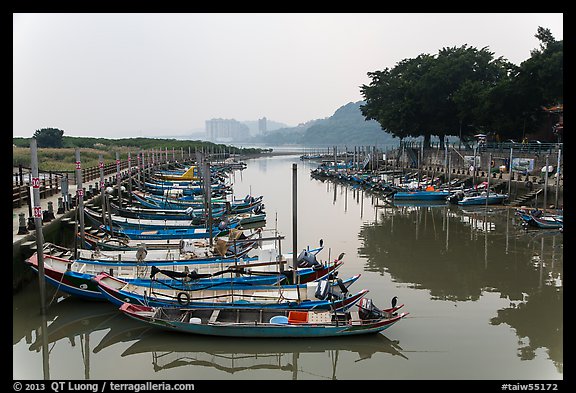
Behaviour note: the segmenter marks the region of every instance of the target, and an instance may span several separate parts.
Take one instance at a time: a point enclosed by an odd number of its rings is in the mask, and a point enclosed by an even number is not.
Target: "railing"
[[[58,193],[61,189],[61,183],[64,177],[68,185],[76,184],[76,178],[75,171],[62,171],[57,173],[50,171],[39,171],[40,183],[40,199],[48,198]],[[29,205],[30,193],[29,189],[31,176],[31,169],[19,165],[17,173],[13,173],[13,208],[19,208],[25,205]],[[85,168],[81,169],[83,185],[95,180],[100,180],[100,168],[96,165],[95,167]],[[115,177],[118,171],[116,162],[104,164],[103,171],[104,177],[112,175]],[[128,160],[120,160],[120,174],[123,178],[128,176]],[[131,159],[132,172],[134,173],[138,168]],[[116,179],[109,179],[107,183],[114,183]],[[98,183],[93,186],[99,188]],[[166,163],[156,164],[159,165],[165,165]],[[147,166],[146,169],[151,168],[151,166]],[[92,185],[87,187],[91,189]]]
[[[49,173],[49,177],[44,177],[40,179],[40,198],[48,198],[59,192],[62,175]],[[23,184],[13,183],[13,208],[19,208],[25,205],[30,205],[29,201],[30,195],[30,181],[22,182]],[[19,174],[19,178],[23,178],[23,174]]]
[[[511,147],[514,152],[529,153],[533,153],[539,155],[551,154],[557,151],[558,148],[562,148],[562,143],[539,142],[531,141],[526,143],[508,142],[500,142],[502,143],[490,142],[479,145],[479,151],[509,151]]]

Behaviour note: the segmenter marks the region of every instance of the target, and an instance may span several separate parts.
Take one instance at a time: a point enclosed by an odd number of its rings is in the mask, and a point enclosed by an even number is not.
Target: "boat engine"
[[[363,298],[358,303],[360,317],[365,320],[370,319],[377,319],[382,318],[383,312],[374,305],[371,299]]]
[[[326,300],[329,294],[329,282],[326,280],[320,280],[317,285],[317,287],[315,293],[315,297],[320,300]]]
[[[315,269],[319,269],[323,266],[317,261],[315,254],[311,253],[307,250],[303,250],[299,255],[297,258],[298,267],[302,268],[311,267]]]
[[[456,203],[464,198],[464,192],[462,191],[457,191],[449,197],[449,201],[452,203]]]

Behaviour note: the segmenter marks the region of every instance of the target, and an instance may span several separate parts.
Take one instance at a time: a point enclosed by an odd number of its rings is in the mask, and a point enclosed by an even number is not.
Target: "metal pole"
[[[556,177],[556,181],[555,200],[555,205],[556,209],[558,209],[559,189],[560,168],[560,164],[561,154],[560,146],[558,146],[558,157],[557,162]]]
[[[447,162],[448,180],[448,191],[452,190],[451,189],[451,183],[450,185],[451,177],[451,155],[450,153],[447,157]]]
[[[210,162],[206,161],[205,164],[204,182],[206,193],[206,204],[208,215],[208,228],[210,235],[210,246],[214,245],[213,244],[213,235],[212,231],[213,227],[212,213],[211,190]]]
[[[33,214],[35,225],[39,279],[39,284],[41,308],[41,314],[46,315],[46,299],[45,278],[43,254],[43,242],[42,219],[42,211],[40,203],[40,180],[38,172],[37,145],[37,139],[32,137],[30,146],[31,148],[31,163],[32,177],[31,181],[33,202]]]
[[[547,200],[548,180],[548,171],[549,161],[549,157],[550,156],[546,155],[545,167],[544,190],[543,209],[544,212],[546,212],[547,206]]]
[[[78,213],[79,221],[81,238],[80,247],[82,250],[84,247],[85,238],[84,215],[84,206],[83,202],[84,192],[82,186],[82,176],[80,156],[80,152],[79,148],[76,148],[76,165],[77,187],[77,206],[79,210],[79,215]]]
[[[127,153],[128,155],[127,159],[128,163],[128,200],[130,204],[132,201],[132,170],[131,157],[131,153],[129,152]]]
[[[473,164],[473,187],[476,183],[476,170],[477,172],[476,159],[477,148],[475,145],[474,149]]]
[[[137,155],[137,182],[139,187],[142,187],[141,178],[141,170],[142,160],[141,156],[142,152],[138,152]]]
[[[445,148],[444,167],[445,175],[448,170],[448,145],[449,144],[445,143]]]
[[[292,170],[293,194],[292,192],[293,209],[292,213],[293,223],[293,283],[297,284],[298,275],[297,274],[297,266],[298,268],[297,259],[297,254],[298,250],[297,245],[297,164],[293,163]],[[335,163],[336,161],[336,153],[335,154]],[[336,151],[336,147],[334,151]]]
[[[508,189],[508,196],[510,199],[511,195],[511,182],[513,174],[512,173],[512,163],[513,153],[513,149],[511,146],[510,151],[510,153],[508,170],[509,174]]]
[[[102,208],[102,223],[105,224],[106,220],[105,213],[106,215],[105,193],[104,171],[103,155],[101,153],[99,156],[99,162],[100,184],[100,192]]]
[[[117,185],[118,199],[119,207],[122,207],[122,202],[121,181],[121,174],[119,153],[117,151],[116,153],[116,166],[117,172],[116,177],[117,181]]]
[[[485,202],[486,210],[488,207],[489,196],[490,190],[490,181],[492,157],[492,153],[490,153],[489,156],[488,167],[487,180],[486,199],[486,204]]]

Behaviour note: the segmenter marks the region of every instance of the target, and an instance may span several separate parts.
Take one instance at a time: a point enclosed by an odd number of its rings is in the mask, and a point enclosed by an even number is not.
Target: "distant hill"
[[[359,110],[364,101],[358,102],[351,102],[341,107],[330,117],[309,122],[302,126],[282,129],[254,139],[254,141],[273,145],[290,144],[295,144],[311,146],[330,146],[337,145],[362,146],[398,144],[399,140],[382,130],[379,123],[373,120],[367,121]]]

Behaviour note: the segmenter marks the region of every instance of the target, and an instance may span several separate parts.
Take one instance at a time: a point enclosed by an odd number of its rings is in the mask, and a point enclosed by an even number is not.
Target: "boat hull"
[[[444,202],[451,193],[447,191],[414,191],[412,192],[396,192],[393,196],[393,200],[414,201],[438,201],[443,200]]]
[[[182,321],[169,320],[155,317],[154,309],[149,307],[140,307],[127,304],[123,304],[119,308],[124,314],[136,320],[164,329],[201,335],[233,337],[268,338],[312,338],[375,334],[389,328],[409,314],[403,313],[372,322],[364,322],[356,324],[344,321],[340,324],[308,323],[303,324],[295,323],[274,323],[257,321],[240,323],[194,323]]]

